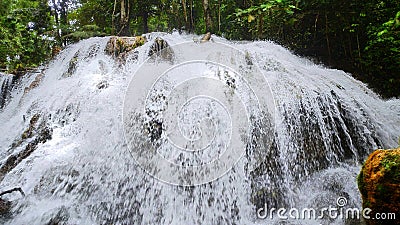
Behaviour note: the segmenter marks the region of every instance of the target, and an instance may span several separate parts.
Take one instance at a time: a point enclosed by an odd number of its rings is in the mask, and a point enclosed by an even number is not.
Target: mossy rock
[[[372,218],[366,221],[368,224],[400,224],[400,220],[395,220],[391,219],[383,220],[373,219],[376,217],[376,213],[395,213],[396,217],[400,215],[400,148],[396,149],[388,150],[377,150],[370,154],[363,167],[357,179],[359,189],[362,195],[363,203],[363,208],[369,208],[373,211],[368,215]]]
[[[105,52],[110,55],[114,57],[114,58],[121,59],[125,60],[127,54],[138,47],[142,46],[143,44],[147,42],[146,38],[142,36],[138,36],[134,37],[111,37],[106,46]]]

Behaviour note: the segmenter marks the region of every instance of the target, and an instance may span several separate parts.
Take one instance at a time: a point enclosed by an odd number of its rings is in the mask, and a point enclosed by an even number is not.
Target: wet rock
[[[151,46],[149,52],[149,56],[150,56],[157,53],[166,48],[169,47],[169,44],[163,39],[159,37],[157,37],[154,41],[154,42]]]
[[[18,191],[19,192],[20,192],[22,196],[25,196],[25,194],[21,188],[19,186],[18,188],[14,188],[4,191],[0,193],[0,197],[6,194],[7,194]]]
[[[0,198],[0,217],[7,217],[10,213],[11,206],[11,202],[6,200],[4,200]]]
[[[103,89],[108,88],[109,84],[107,81],[104,80],[102,81],[95,86],[99,89]]]
[[[49,114],[49,119],[51,119],[53,123],[56,123],[63,127],[64,126],[73,122],[75,122],[78,117],[80,113],[80,105],[78,104],[69,103],[65,108],[58,109],[54,115]]]
[[[168,43],[163,39],[159,37],[157,37],[154,41],[150,48],[148,55],[149,56],[151,57],[151,60],[160,60],[173,62],[174,57],[174,53],[172,49],[170,48]]]
[[[63,73],[62,77],[64,78],[69,77],[76,72],[76,68],[78,63],[79,55],[80,51],[76,52],[72,59],[69,62],[67,71]]]
[[[6,74],[0,73],[0,109],[4,108],[10,100],[11,98],[11,92],[17,82],[19,78],[19,76],[8,74]]]
[[[223,74],[221,74],[221,71],[218,71],[219,75],[219,78],[226,83],[226,84],[231,90],[235,90],[236,89],[235,78],[230,75],[228,71],[223,71]]]
[[[55,225],[68,224],[68,220],[70,216],[70,215],[66,207],[62,206],[56,214],[52,216],[52,218],[46,223],[44,224],[49,225]]]
[[[34,129],[35,129],[35,126],[40,117],[40,115],[38,114],[34,114],[36,115],[33,115],[30,121],[29,126],[23,133],[21,136],[21,139],[24,140],[28,138],[32,137]]]
[[[162,122],[157,121],[153,120],[145,124],[146,130],[151,141],[152,142],[154,142],[160,139],[162,134]]]
[[[366,219],[367,225],[384,224],[400,224],[400,220],[387,219],[385,220],[373,219],[378,217],[377,213],[385,213],[387,217],[391,213],[395,213],[396,216],[400,215],[400,148],[396,149],[388,150],[377,150],[370,154],[363,167],[358,177],[358,186],[362,195],[363,203],[363,208],[369,208],[372,210],[369,215],[371,219]]]
[[[28,93],[28,92],[37,87],[38,87],[44,76],[44,74],[43,73],[39,73],[35,78],[35,80],[27,87],[25,87],[24,92],[24,94]]]
[[[247,51],[245,51],[245,60],[247,65],[252,66],[253,64],[251,56],[249,52]]]
[[[89,60],[97,55],[100,49],[100,45],[99,44],[95,44],[91,46],[90,47],[87,54],[84,58],[84,60]]]
[[[208,32],[201,38],[200,42],[203,43],[209,41],[211,38],[211,34],[212,33]]]
[[[13,188],[9,190],[4,191],[0,193],[0,214],[0,218],[11,217],[11,212],[10,212],[12,204],[10,201],[4,200],[1,197],[2,196],[6,194],[13,193],[11,192],[19,191],[23,197],[25,194],[22,189],[18,187],[19,188]]]
[[[52,138],[52,128],[48,127],[45,119],[39,114],[34,114],[31,119],[28,127],[13,143],[8,151],[15,152],[7,157],[0,166],[0,182],[4,179],[5,175],[13,169],[23,160],[29,156],[37,147],[40,143],[44,143]]]
[[[61,166],[56,168],[58,170],[49,170],[44,174],[42,176],[38,184],[34,188],[34,194],[38,194],[42,196],[51,196],[55,195],[62,196],[65,194],[70,193],[77,188],[81,181],[82,177],[79,177],[80,173],[76,169],[65,166]],[[77,192],[82,191],[80,190],[76,190]]]
[[[114,58],[119,59],[125,61],[128,53],[141,46],[148,41],[147,40],[146,38],[142,36],[137,36],[135,37],[111,37],[106,46],[105,52],[109,55],[113,56]]]

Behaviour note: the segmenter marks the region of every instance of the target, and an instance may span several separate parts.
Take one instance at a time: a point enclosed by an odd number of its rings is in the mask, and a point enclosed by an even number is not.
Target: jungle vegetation
[[[202,34],[208,31],[232,40],[272,40],[288,48],[297,54],[309,57],[330,67],[341,69],[351,73],[358,79],[366,83],[383,97],[400,97],[400,0],[368,0],[362,1],[330,0],[210,0],[51,0],[0,0],[0,71],[14,73],[31,69],[52,58],[56,50],[85,38],[110,35],[128,36],[157,31],[168,32],[175,31]]]

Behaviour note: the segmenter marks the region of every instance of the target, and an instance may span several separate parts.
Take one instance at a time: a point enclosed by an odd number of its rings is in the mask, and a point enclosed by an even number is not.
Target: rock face
[[[8,102],[11,98],[11,92],[18,80],[18,77],[19,76],[0,73],[0,110],[6,106]]]
[[[25,194],[21,188],[15,188],[8,190],[1,193],[0,192],[0,218],[2,218],[10,216],[11,202],[6,200],[3,200],[1,197],[3,195],[14,192],[15,191],[19,191],[23,197]]]
[[[209,32],[207,32],[202,38],[200,42],[202,43],[205,42],[209,41],[211,38],[211,33]]]
[[[400,148],[396,149],[388,150],[377,150],[370,154],[363,167],[361,172],[358,177],[358,186],[362,195],[363,203],[363,208],[369,208],[373,211],[369,212],[370,219],[366,219],[367,224],[371,225],[374,224],[400,224],[400,221],[397,217],[400,217]],[[395,212],[396,219],[388,219],[394,214]],[[385,213],[386,220],[377,218],[383,218],[382,213]]]
[[[10,213],[11,203],[11,202],[4,200],[0,198],[0,218],[2,217],[6,217]]]
[[[0,164],[0,182],[3,180],[7,173],[16,167],[19,163],[30,155],[34,151],[40,143],[44,143],[52,138],[52,128],[48,127],[47,122],[45,118],[39,114],[34,114],[30,120],[28,128],[22,133],[20,137],[15,140],[11,147],[8,151],[15,152],[2,161],[2,164]],[[13,151],[16,149],[22,149],[19,151]]]
[[[123,60],[127,59],[126,58],[127,53],[142,45],[147,41],[145,37],[141,36],[138,36],[134,37],[111,37],[107,44],[105,51],[108,54],[116,58]]]
[[[62,76],[62,77],[67,78],[65,77],[69,77],[76,72],[76,68],[78,63],[79,56],[79,52],[76,52],[72,59],[69,62],[67,71],[64,72]]]
[[[152,61],[153,60],[160,59],[164,61],[168,61],[172,62],[174,59],[174,53],[170,46],[165,40],[159,37],[157,37],[154,41],[149,50],[148,55]]]
[[[35,78],[35,79],[29,86],[24,88],[24,94],[28,93],[28,92],[37,87],[38,87],[42,80],[44,76],[44,74],[43,73],[39,73]]]

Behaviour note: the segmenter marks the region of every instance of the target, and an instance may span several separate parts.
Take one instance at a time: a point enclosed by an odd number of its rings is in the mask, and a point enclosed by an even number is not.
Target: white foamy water
[[[292,208],[335,206],[337,197],[346,197],[347,206],[361,208],[361,201],[356,184],[356,177],[366,156],[376,148],[396,148],[400,132],[400,99],[382,100],[362,83],[342,71],[324,68],[292,54],[281,46],[268,42],[234,43],[215,37],[214,41],[229,44],[245,52],[252,64],[259,67],[273,94],[275,105],[273,132],[266,138],[273,144],[263,145],[263,138],[254,138],[256,146],[267,146],[249,148],[244,157],[226,174],[213,182],[193,187],[180,187],[161,182],[146,173],[134,160],[124,139],[123,112],[125,93],[132,77],[146,59],[154,38],[160,36],[171,45],[193,40],[194,36],[187,35],[153,33],[148,35],[149,42],[130,53],[125,64],[105,54],[104,49],[109,38],[91,38],[70,46],[66,49],[42,71],[43,76],[39,86],[28,91],[24,91],[35,79],[38,73],[24,77],[11,91],[6,104],[0,112],[0,152],[2,165],[12,156],[26,150],[28,145],[39,137],[35,150],[0,180],[0,191],[19,186],[26,192],[25,198],[15,193],[3,196],[13,202],[12,215],[0,219],[7,224],[46,224],[52,222],[63,224],[252,224],[281,223],[277,218],[270,220],[257,218],[257,209],[263,206]],[[288,220],[287,224],[344,224],[344,220]],[[35,125],[37,132],[26,138],[21,138],[35,116],[39,118]],[[0,85],[7,79],[4,75],[0,75]]]

